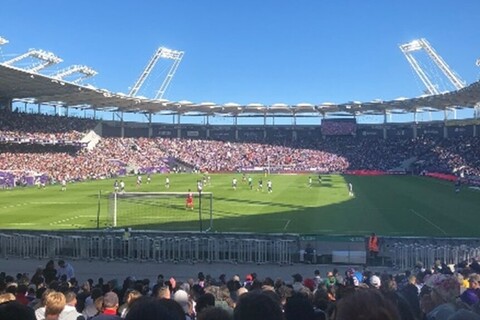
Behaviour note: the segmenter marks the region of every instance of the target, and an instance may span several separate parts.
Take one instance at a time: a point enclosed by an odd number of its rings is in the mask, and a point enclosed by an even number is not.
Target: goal
[[[189,192],[126,192],[122,193],[112,193],[109,195],[108,208],[108,225],[112,227],[130,227],[134,226],[146,229],[177,231],[187,231],[198,230],[207,232],[211,230],[213,225],[213,193],[209,192],[193,192],[193,208],[187,208],[186,201]]]

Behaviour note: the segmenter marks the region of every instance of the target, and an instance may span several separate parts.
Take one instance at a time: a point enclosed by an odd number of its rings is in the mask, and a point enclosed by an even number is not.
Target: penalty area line
[[[283,229],[283,230],[287,230],[289,223],[290,225],[291,220],[289,219],[288,219]]]
[[[410,211],[430,224],[440,231],[445,235],[447,235],[447,232],[446,232],[440,227],[427,218],[422,215],[414,210],[415,209],[410,209]]]

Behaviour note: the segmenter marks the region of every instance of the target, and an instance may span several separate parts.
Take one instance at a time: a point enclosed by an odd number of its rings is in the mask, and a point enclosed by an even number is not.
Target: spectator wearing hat
[[[117,294],[113,292],[107,292],[103,297],[103,312],[98,315],[92,318],[92,320],[119,320],[122,318],[116,314],[119,306],[119,300]]]
[[[370,286],[377,289],[380,289],[381,283],[381,278],[376,275],[372,275],[370,278],[369,283],[370,281]]]
[[[335,286],[336,282],[337,284],[337,279],[332,271],[328,271],[326,275],[325,283],[327,287]]]
[[[310,278],[307,278],[303,280],[303,285],[307,288],[313,293],[317,287],[315,280]]]
[[[187,320],[192,319],[193,310],[192,305],[188,296],[188,293],[183,290],[178,290],[174,293],[173,297],[174,301],[176,301],[182,308],[185,315],[185,319]]]
[[[252,285],[253,281],[254,280],[252,275],[251,274],[247,274],[245,277],[244,287],[247,287],[245,288],[250,289],[251,285]]]

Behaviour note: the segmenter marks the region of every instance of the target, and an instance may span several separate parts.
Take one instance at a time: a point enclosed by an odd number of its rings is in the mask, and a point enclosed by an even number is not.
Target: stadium
[[[34,49],[0,64],[0,193],[2,197],[0,237],[0,257],[7,258],[65,259],[88,261],[133,261],[190,264],[204,262],[288,266],[297,263],[386,266],[402,269],[434,265],[440,260],[453,266],[475,258],[480,254],[477,220],[480,185],[480,81],[466,85],[449,67],[427,40],[422,38],[399,47],[426,88],[425,94],[419,97],[367,102],[276,104],[172,101],[162,98],[181,63],[184,52],[159,46],[128,94],[112,92],[85,83],[97,73],[89,67],[76,65],[51,74],[45,70],[63,61],[53,53]],[[412,56],[417,51],[424,51],[454,88],[441,92]],[[151,99],[138,95],[157,64],[164,59],[170,64],[158,90]],[[382,240],[380,251],[372,258],[368,245],[370,233],[376,233]],[[443,114],[443,119],[418,121],[419,114]],[[459,120],[450,115],[465,110],[471,117]],[[399,122],[391,121],[396,115],[409,120]],[[7,46],[8,40],[0,37],[0,46]],[[375,123],[366,123],[365,118],[380,120]],[[24,68],[26,59],[35,61]]]

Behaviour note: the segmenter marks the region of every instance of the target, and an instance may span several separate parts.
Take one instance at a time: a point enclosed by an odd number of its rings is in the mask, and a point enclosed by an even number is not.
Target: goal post
[[[165,229],[171,231],[188,231],[197,230],[209,232],[213,226],[213,192],[122,192],[117,193],[113,192],[109,195],[108,206],[108,225],[112,227],[125,227],[140,226],[144,228],[160,229]],[[187,197],[193,194],[193,206],[187,206]]]

